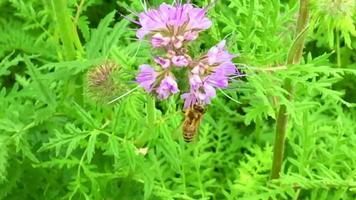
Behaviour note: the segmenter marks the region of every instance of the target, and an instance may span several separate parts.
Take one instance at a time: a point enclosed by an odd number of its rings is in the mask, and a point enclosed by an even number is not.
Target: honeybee
[[[188,143],[192,141],[196,135],[201,121],[205,112],[205,110],[203,106],[198,104],[194,104],[192,108],[189,108],[184,111],[185,115],[185,118],[183,124],[183,137],[186,143],[187,142]]]

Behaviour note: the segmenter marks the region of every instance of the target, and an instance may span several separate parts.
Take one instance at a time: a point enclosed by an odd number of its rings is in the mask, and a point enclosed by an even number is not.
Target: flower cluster
[[[160,68],[156,70],[148,64],[141,65],[136,80],[147,92],[155,94],[161,99],[167,99],[170,95],[178,93],[180,91],[174,75],[172,71],[173,68],[183,68],[188,71],[188,77],[190,89],[181,95],[185,101],[184,108],[188,108],[198,104],[202,105],[209,104],[212,98],[216,96],[216,88],[225,88],[228,86],[229,78],[238,72],[232,60],[235,56],[229,53],[225,48],[225,39],[210,49],[206,54],[195,60],[190,57],[186,44],[198,38],[200,32],[209,28],[212,24],[210,20],[206,17],[206,9],[202,8],[197,8],[190,4],[177,4],[173,6],[164,3],[157,9],[151,9],[138,15],[139,19],[137,23],[141,26],[137,32],[137,37],[141,39],[145,38],[149,40],[153,48],[158,48],[163,50],[166,55],[154,57],[154,61]]]

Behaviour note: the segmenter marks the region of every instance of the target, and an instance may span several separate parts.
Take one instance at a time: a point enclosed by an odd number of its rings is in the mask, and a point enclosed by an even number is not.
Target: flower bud
[[[118,66],[113,62],[108,62],[104,63],[89,70],[87,74],[87,84],[86,91],[91,99],[98,103],[106,103],[119,93],[126,90],[126,85],[121,82],[116,82],[115,77],[120,75]]]

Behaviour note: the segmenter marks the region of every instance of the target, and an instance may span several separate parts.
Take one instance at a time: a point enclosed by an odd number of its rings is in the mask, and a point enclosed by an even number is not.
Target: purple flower
[[[159,87],[156,89],[157,95],[158,93],[158,98],[163,99],[167,99],[171,94],[175,94],[175,93],[179,92],[178,86],[177,83],[174,78],[170,76],[166,76],[161,82]]]
[[[205,79],[207,80],[202,81],[201,77],[197,74],[191,73],[189,79],[190,87],[190,91],[189,93],[185,93],[180,97],[185,100],[184,104],[184,108],[188,108],[194,106],[192,105],[199,104],[204,105],[210,103],[212,98],[216,97],[216,90],[215,90],[213,80],[209,81],[208,82],[206,77]]]
[[[195,8],[191,5],[193,4],[187,4],[183,5],[184,8],[185,9],[189,16],[188,18],[189,20],[188,26],[192,27],[191,28],[191,30],[205,30],[211,27],[212,23],[206,16],[206,10],[202,8]]]
[[[198,89],[202,84],[203,83],[199,75],[197,74],[191,74],[189,78],[190,88],[194,90]]]
[[[172,59],[173,64],[179,67],[184,67],[188,65],[189,63],[188,59],[184,56],[173,56]]]
[[[216,97],[216,88],[226,88],[228,85],[230,76],[236,74],[237,70],[235,66],[231,61],[235,56],[229,53],[225,48],[225,39],[218,44],[210,49],[207,54],[200,59],[197,65],[192,68],[189,75],[190,92],[182,95],[182,97],[184,100],[184,108],[189,108],[196,104],[206,105],[210,103],[212,98]]]
[[[228,85],[229,77],[232,75],[237,74],[237,70],[235,66],[231,62],[227,62],[222,64],[221,64],[215,68],[213,73],[207,76],[206,77],[204,81],[215,87],[222,88],[226,88]]]
[[[157,9],[151,9],[138,15],[138,24],[142,27],[137,30],[137,37],[140,39],[144,38],[147,35],[152,35],[151,42],[154,47],[159,47],[166,46],[170,41],[177,48],[182,47],[184,40],[188,41],[195,40],[200,32],[207,29],[211,27],[211,22],[206,16],[206,10],[202,8],[197,8],[190,4],[177,4],[173,6],[164,3]]]
[[[202,105],[209,104],[216,95],[216,88],[227,88],[230,77],[238,72],[232,60],[235,56],[226,50],[225,45],[226,41],[223,40],[213,47],[203,56],[198,60],[192,60],[188,51],[187,42],[195,40],[198,38],[200,32],[210,28],[211,22],[206,16],[206,10],[203,8],[198,8],[189,3],[185,4],[177,3],[174,5],[170,5],[163,3],[156,9],[150,9],[138,15],[138,22],[134,22],[141,26],[137,32],[137,36],[140,40],[147,36],[150,41],[153,48],[161,48],[166,54],[162,57],[158,56],[153,59],[162,68],[160,72],[156,72],[151,66],[147,65],[140,66],[140,71],[135,80],[148,92],[156,93],[159,99],[166,99],[171,95],[179,92],[178,85],[173,74],[173,66],[180,67],[188,68],[189,92],[180,95],[184,101],[184,108],[192,107],[197,104]]]
[[[199,35],[198,32],[194,31],[189,31],[185,33],[184,34],[184,39],[188,41],[192,41],[196,39],[197,39],[198,35]]]
[[[218,73],[216,72],[212,74],[207,76],[204,81],[205,82],[210,85],[214,86],[215,87],[222,88],[226,88],[228,85],[228,77],[221,73]]]
[[[197,96],[192,90],[191,92],[182,94],[181,97],[183,100],[184,98],[184,107],[183,105],[184,109],[185,109],[189,108],[196,104],[197,104],[198,100],[197,101]]]
[[[172,39],[173,46],[178,49],[182,47],[183,46],[184,38],[183,36],[175,36],[174,39]]]
[[[220,64],[226,62],[231,62],[231,60],[236,56],[232,54],[225,50],[225,45],[226,41],[224,40],[223,40],[220,42],[215,46],[210,49],[207,54],[207,60],[209,65]]]
[[[152,46],[156,48],[165,46],[169,44],[170,40],[171,39],[167,37],[163,37],[161,33],[156,33],[156,34],[152,36],[151,41]]]
[[[213,86],[207,83],[204,83],[203,87],[199,90],[198,95],[198,99],[204,104],[209,104],[212,98],[214,98],[216,95],[216,91]]]
[[[223,74],[223,75],[227,76],[237,74],[238,72],[235,65],[231,62],[226,62],[221,64],[215,68],[214,72]]]
[[[216,91],[213,86],[212,86],[208,84],[203,84],[202,86],[195,90],[193,89],[191,89],[189,93],[185,93],[181,95],[181,98],[185,100],[184,103],[184,107],[185,109],[191,107],[196,104],[200,104],[203,105],[208,104],[212,101],[210,100],[216,96]]]
[[[150,65],[144,64],[139,67],[140,72],[138,74],[136,78],[136,82],[148,92],[151,92],[152,90],[153,85],[157,78],[158,74]]]
[[[168,68],[170,65],[170,60],[168,59],[166,59],[158,56],[154,58],[154,61],[158,64],[164,69]]]
[[[202,68],[204,68],[200,65],[198,65],[194,67],[193,68],[191,71],[191,73],[196,74],[198,74],[202,72]]]

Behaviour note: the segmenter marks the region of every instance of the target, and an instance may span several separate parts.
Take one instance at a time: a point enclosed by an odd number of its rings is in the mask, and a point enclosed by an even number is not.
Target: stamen
[[[234,102],[238,104],[241,104],[241,102],[240,102],[229,95],[222,90],[223,89],[218,88],[219,91],[225,96]]]
[[[119,14],[119,15],[130,22],[134,23],[138,25],[140,25],[140,23],[138,21],[131,18],[120,13]]]
[[[147,11],[147,2],[144,0],[140,0],[140,3],[143,8],[146,13]]]
[[[107,104],[111,104],[117,101],[130,94],[139,88],[141,86],[136,86],[136,87],[132,89],[120,96],[114,99],[107,103]]]
[[[217,2],[217,0],[213,0],[203,9],[207,11],[209,10],[213,7],[214,7]]]

